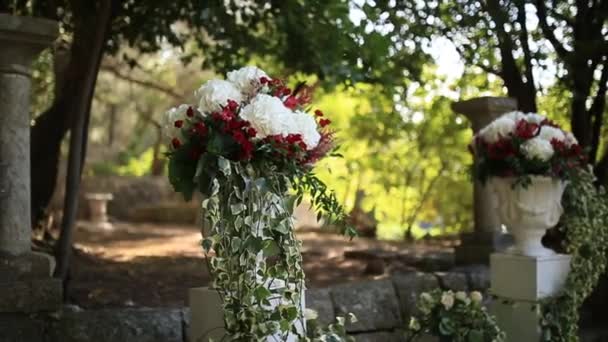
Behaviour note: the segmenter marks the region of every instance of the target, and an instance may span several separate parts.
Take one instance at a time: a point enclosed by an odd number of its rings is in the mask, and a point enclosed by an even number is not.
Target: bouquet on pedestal
[[[198,105],[182,105],[166,112],[166,130],[170,140],[169,165],[169,179],[174,188],[189,200],[196,190],[202,194],[205,226],[202,245],[209,258],[209,265],[213,278],[212,287],[219,292],[223,305],[225,330],[231,341],[282,340],[306,340],[303,302],[304,278],[299,240],[295,239],[292,218],[293,207],[301,202],[304,195],[308,194],[319,216],[329,221],[344,221],[345,215],[335,196],[311,170],[316,162],[331,153],[335,148],[334,135],[328,126],[332,122],[318,109],[312,115],[305,111],[311,99],[311,89],[300,83],[294,90],[288,88],[281,80],[272,78],[256,67],[247,67],[227,73],[227,80],[214,79],[204,83],[196,93]],[[354,236],[354,231],[347,229],[346,233]]]

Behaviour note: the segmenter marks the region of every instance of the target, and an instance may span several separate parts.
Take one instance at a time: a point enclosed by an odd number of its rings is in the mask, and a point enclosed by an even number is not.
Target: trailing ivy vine
[[[606,270],[608,246],[608,199],[605,189],[594,186],[595,179],[591,170],[580,170],[572,179],[566,190],[563,202],[565,211],[559,228],[565,236],[564,246],[567,253],[571,255],[571,269],[562,292],[558,296],[546,299],[540,303],[542,334],[541,341],[564,342],[575,342],[579,340],[579,323],[580,317],[579,310],[584,301],[592,292],[600,277]]]

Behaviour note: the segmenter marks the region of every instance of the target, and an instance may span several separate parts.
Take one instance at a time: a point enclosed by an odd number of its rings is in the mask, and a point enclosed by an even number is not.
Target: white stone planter
[[[190,324],[188,334],[190,342],[208,342],[210,337],[215,341],[221,341],[225,336],[225,329],[224,331],[222,304],[220,296],[218,292],[207,287],[200,287],[198,288],[191,288],[189,292]],[[290,334],[286,340],[279,336],[268,337],[266,342],[298,342],[297,336]],[[297,319],[294,323],[301,334],[303,334],[305,329],[305,323]],[[280,302],[280,298],[270,300],[272,308],[276,307]],[[304,313],[305,303],[304,290],[302,290],[301,309]]]
[[[529,256],[547,256],[556,254],[542,245],[541,240],[547,229],[554,227],[558,222],[563,212],[561,200],[564,191],[567,184],[563,181],[547,177],[533,176],[531,184],[526,187],[518,186],[513,188],[515,178],[490,178],[489,186],[497,196],[495,205],[502,223],[506,225],[508,230],[515,237],[515,246],[511,248],[510,252]]]

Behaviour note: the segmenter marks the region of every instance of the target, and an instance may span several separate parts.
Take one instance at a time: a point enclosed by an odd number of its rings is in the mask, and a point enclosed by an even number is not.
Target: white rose
[[[571,147],[573,145],[578,144],[578,142],[574,135],[570,132],[566,132],[564,141],[567,147]]]
[[[523,143],[521,146],[523,153],[528,159],[538,159],[542,161],[548,161],[554,155],[554,150],[550,142],[539,137],[535,137]]]
[[[467,294],[463,291],[458,291],[457,293],[456,291],[455,297],[458,301],[459,300],[463,302],[466,302],[468,299]]]
[[[253,94],[255,90],[260,86],[260,77],[268,77],[266,73],[262,70],[254,66],[247,66],[240,69],[228,72],[227,75],[227,80],[231,82],[244,94],[249,96]]]
[[[445,291],[442,295],[441,302],[443,306],[444,306],[446,310],[450,310],[453,307],[454,303],[454,296],[452,292],[450,291],[446,292]]]
[[[163,122],[163,131],[166,136],[170,138],[182,138],[181,129],[175,126],[175,122],[179,120],[185,120],[187,111],[190,106],[185,104],[180,105],[180,106],[169,109],[165,114]]]
[[[549,142],[551,142],[551,140],[555,139],[559,141],[564,141],[566,137],[564,133],[561,129],[550,126],[542,126],[540,130],[539,137]]]
[[[502,116],[491,123],[480,131],[479,133],[483,140],[489,143],[495,143],[502,138],[506,138],[514,131],[516,126],[516,122],[512,119],[506,116]]]
[[[472,291],[470,295],[472,301],[479,304],[480,303],[482,302],[483,298],[482,294],[478,291]]]
[[[502,116],[503,117],[513,120],[515,122],[525,118],[526,116],[527,115],[520,111],[514,111],[507,113]]]
[[[240,115],[242,119],[249,121],[251,125],[257,132],[256,138],[263,138],[270,135],[286,135],[290,133],[293,114],[289,109],[285,107],[283,103],[279,98],[264,94],[258,94],[250,103],[241,110]]]
[[[199,109],[203,114],[208,114],[212,112],[220,111],[223,105],[224,107],[227,103],[229,99],[237,102],[242,102],[243,97],[239,89],[230,82],[227,81],[214,79],[206,82],[195,92],[195,96],[199,99]]]
[[[305,320],[315,320],[318,318],[318,314],[317,311],[314,310],[309,308],[305,308],[304,311],[304,316]]]
[[[297,111],[289,117],[290,128],[289,133],[296,134],[300,134],[304,142],[309,150],[315,148],[318,144],[321,137],[318,131],[317,123],[314,118],[310,115],[304,112]]]
[[[525,120],[530,123],[539,124],[541,124],[546,118],[545,116],[535,113],[529,113],[525,115]]]

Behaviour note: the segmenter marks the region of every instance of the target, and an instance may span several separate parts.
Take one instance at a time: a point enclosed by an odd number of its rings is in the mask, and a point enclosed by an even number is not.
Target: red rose
[[[296,108],[299,103],[298,99],[297,98],[293,96],[289,96],[284,102],[284,105],[288,108],[292,109],[292,110]]]
[[[537,135],[539,129],[538,125],[534,123],[530,123],[523,119],[517,122],[515,134],[519,137],[523,139],[530,139]]]
[[[257,133],[257,131],[253,128],[251,127],[247,129],[247,135],[250,137],[255,137]]]
[[[238,103],[237,102],[232,100],[228,100],[228,103],[227,107],[230,111],[234,112],[238,107]]]
[[[327,125],[331,124],[331,120],[327,119],[321,119],[319,122],[320,126],[323,127],[327,126]]]
[[[181,128],[183,125],[183,120],[178,120],[174,122],[174,126],[178,128]]]
[[[319,117],[323,117],[324,115],[322,111],[317,109],[314,113],[315,113],[315,116]]]
[[[186,113],[188,117],[192,117],[194,116],[194,112],[192,108],[193,107],[188,107],[187,111]]]
[[[179,139],[177,138],[173,138],[171,142],[174,149],[179,149],[181,147],[181,143]]]
[[[208,132],[208,129],[202,122],[198,122],[194,124],[194,128],[195,132],[201,136],[205,136]]]

